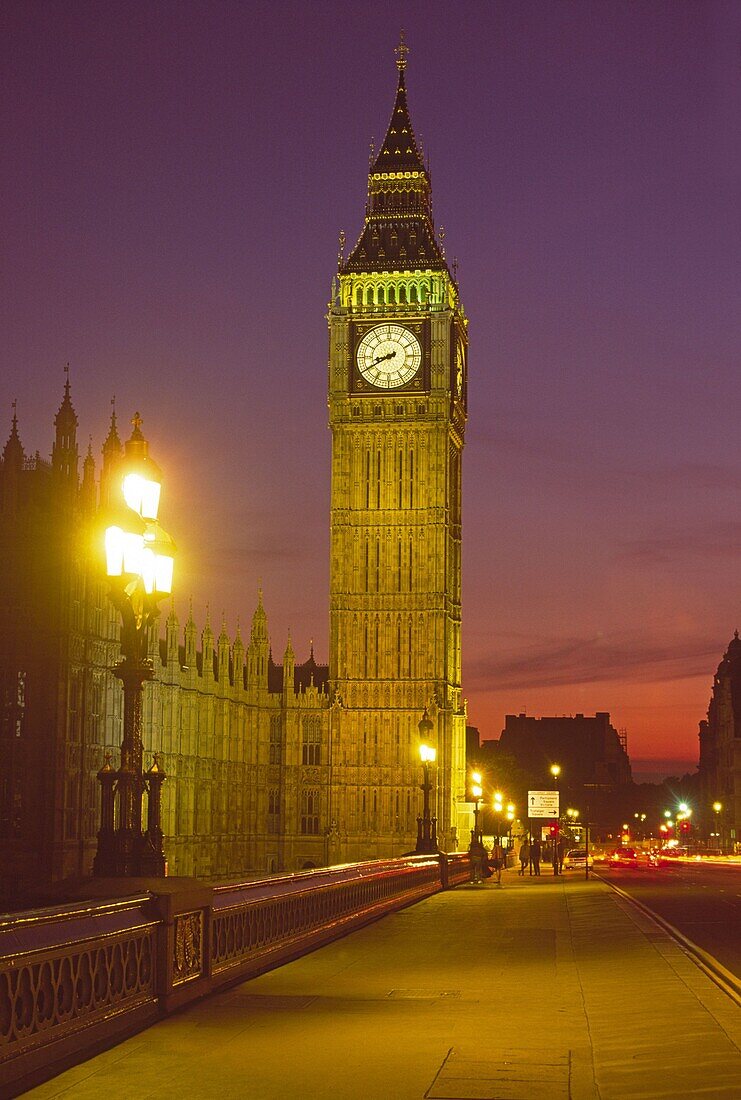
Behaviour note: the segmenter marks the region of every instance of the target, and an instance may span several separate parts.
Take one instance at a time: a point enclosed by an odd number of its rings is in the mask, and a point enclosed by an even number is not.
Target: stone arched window
[[[301,796],[301,833],[304,835],[318,835],[319,831],[319,803],[320,795],[318,790],[314,789],[303,789]]]

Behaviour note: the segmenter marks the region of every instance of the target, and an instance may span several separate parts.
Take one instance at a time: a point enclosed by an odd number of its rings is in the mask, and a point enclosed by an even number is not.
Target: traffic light
[[[559,835],[560,827],[559,823],[556,822],[550,826],[549,830],[549,834],[551,838],[555,839]]]
[[[691,824],[689,820],[682,820],[680,825],[681,833],[689,833],[691,826]]]

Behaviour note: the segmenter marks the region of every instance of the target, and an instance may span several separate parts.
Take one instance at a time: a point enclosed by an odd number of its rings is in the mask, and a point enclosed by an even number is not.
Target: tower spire
[[[345,259],[340,261],[340,275],[356,272],[387,272],[422,268],[428,270],[447,270],[444,253],[435,234],[432,216],[431,184],[420,146],[416,139],[409,112],[405,76],[409,50],[402,31],[399,43],[395,49],[398,76],[395,101],[386,133],[380,147],[372,152],[369,175],[365,226],[356,245]]]
[[[395,49],[398,78],[396,97],[391,117],[386,134],[371,169],[371,173],[420,171],[426,174],[422,155],[415,138],[408,107],[405,78],[408,51],[402,30],[399,44]]]
[[[403,73],[406,67],[406,61],[409,51],[409,49],[405,41],[405,33],[403,27],[400,31],[400,37],[399,44],[395,47],[394,52],[396,56],[396,61],[397,67],[400,73]]]

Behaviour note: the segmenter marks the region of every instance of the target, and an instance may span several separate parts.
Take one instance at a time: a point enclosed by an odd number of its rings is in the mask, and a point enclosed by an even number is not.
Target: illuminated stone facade
[[[331,774],[329,817],[334,829],[334,853],[341,859],[398,854],[414,845],[420,774],[418,724],[425,706],[432,720],[437,754],[437,812],[441,844],[454,848],[458,835],[457,806],[464,800],[465,710],[461,692],[461,463],[466,416],[467,322],[432,216],[430,178],[414,137],[408,110],[405,83],[405,47],[398,50],[399,82],[389,130],[369,172],[366,220],[357,244],[345,258],[343,241],[329,311],[329,405],[332,446],[330,605]]]

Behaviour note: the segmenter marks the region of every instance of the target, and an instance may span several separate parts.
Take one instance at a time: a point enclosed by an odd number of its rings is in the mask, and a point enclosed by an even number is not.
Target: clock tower
[[[407,48],[402,41],[397,49],[398,87],[388,132],[370,167],[365,221],[357,243],[346,257],[343,240],[329,310],[329,416],[332,442],[330,602],[330,730],[329,851],[330,862],[397,855],[414,848],[421,805],[418,725],[426,709],[438,758],[431,774],[440,848],[449,850],[468,841],[457,835],[456,804],[465,798],[465,710],[461,690],[461,462],[466,416],[467,370],[467,320],[432,215],[431,182],[410,122],[405,81]]]

